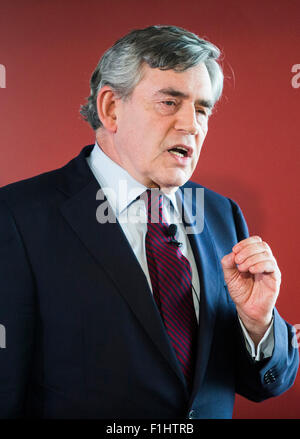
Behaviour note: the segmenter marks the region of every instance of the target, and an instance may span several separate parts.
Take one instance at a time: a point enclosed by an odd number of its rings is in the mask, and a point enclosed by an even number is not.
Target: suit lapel
[[[195,395],[199,389],[202,383],[208,362],[214,329],[215,320],[217,307],[221,285],[220,266],[217,257],[213,241],[204,214],[203,231],[195,229],[195,233],[188,234],[196,263],[200,282],[200,298],[199,321],[197,344],[197,353],[196,364],[193,388],[190,400],[193,401]],[[192,224],[192,219],[196,211],[196,198],[194,190],[199,188],[193,188],[193,193],[184,190],[183,186],[184,198],[184,223]],[[188,189],[192,191],[192,187]],[[201,190],[206,190],[202,187]]]
[[[134,253],[131,248],[122,229],[114,216],[114,222],[106,222],[101,224],[97,221],[96,212],[108,205],[106,198],[96,199],[96,195],[100,188],[98,183],[91,172],[86,163],[80,163],[75,159],[72,169],[76,168],[77,174],[79,165],[81,176],[84,172],[88,178],[84,185],[82,184],[84,179],[80,179],[81,189],[71,196],[61,207],[61,213],[91,254],[110,278],[120,294],[126,301],[140,323],[146,331],[153,342],[167,361],[184,386],[185,384],[184,377],[175,354],[171,346],[148,284],[147,280]],[[78,177],[68,168],[68,181],[65,187],[72,188],[71,179],[77,181],[78,190]],[[81,153],[77,160],[82,160],[85,154]],[[63,188],[59,189],[64,192]]]

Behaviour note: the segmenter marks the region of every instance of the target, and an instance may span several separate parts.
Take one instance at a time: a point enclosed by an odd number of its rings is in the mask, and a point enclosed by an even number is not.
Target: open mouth
[[[189,152],[187,148],[179,146],[178,146],[171,148],[167,151],[179,157],[187,157],[189,156]]]

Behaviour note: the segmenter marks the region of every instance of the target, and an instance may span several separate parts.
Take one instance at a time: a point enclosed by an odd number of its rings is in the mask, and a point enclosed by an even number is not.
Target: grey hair
[[[120,39],[104,53],[90,79],[90,95],[87,99],[87,103],[81,106],[80,115],[96,130],[103,125],[98,116],[96,101],[99,90],[106,85],[110,86],[117,94],[119,98],[126,99],[131,93],[142,77],[144,63],[151,67],[166,70],[172,69],[177,72],[181,72],[201,63],[205,64],[211,80],[214,99],[214,104],[218,101],[222,93],[224,76],[218,60],[220,56],[220,50],[213,44],[182,28],[174,26],[151,26],[144,29],[134,30]]]

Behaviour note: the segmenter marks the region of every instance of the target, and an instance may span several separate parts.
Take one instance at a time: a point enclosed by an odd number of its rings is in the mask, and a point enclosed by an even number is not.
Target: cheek
[[[197,141],[198,145],[199,153],[200,153],[202,147],[205,140],[206,136],[208,132],[208,125],[207,120],[206,122],[202,124],[200,130]]]
[[[197,137],[197,149],[198,157],[200,153],[204,142],[206,137],[207,132],[208,131],[204,132],[201,131]]]
[[[192,167],[195,168],[198,162],[203,145],[204,139],[205,139],[205,135],[199,137],[198,136],[196,149],[192,164]]]
[[[204,136],[204,139],[206,135],[208,130],[208,120],[206,117],[205,119],[201,121],[200,126],[202,136]]]

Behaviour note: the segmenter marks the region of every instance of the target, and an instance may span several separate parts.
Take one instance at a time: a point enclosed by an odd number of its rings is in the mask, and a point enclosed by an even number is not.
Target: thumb
[[[234,259],[235,254],[232,252],[223,257],[221,261],[223,269],[231,269],[236,268],[236,265]]]
[[[223,257],[221,260],[221,262],[224,274],[225,282],[227,282],[237,270],[236,264],[234,258],[235,260],[235,254],[232,252]]]

